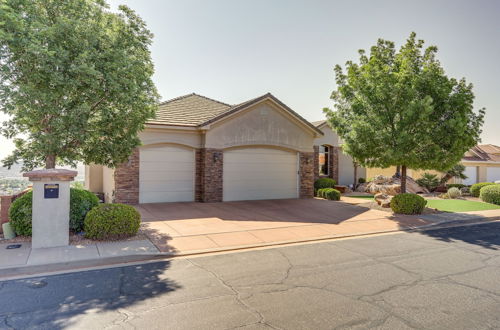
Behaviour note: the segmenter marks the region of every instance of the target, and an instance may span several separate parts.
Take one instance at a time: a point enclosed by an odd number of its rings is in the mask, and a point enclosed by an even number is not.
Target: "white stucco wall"
[[[92,192],[96,192],[97,193],[102,192],[102,175],[103,171],[101,165],[97,165],[91,164],[93,165],[85,165],[85,188],[90,191]]]
[[[351,156],[348,155],[342,152],[339,152],[339,184],[344,185],[350,185],[354,183],[354,168]],[[358,166],[357,173],[357,178],[366,178],[366,169]]]
[[[210,127],[206,134],[206,138],[205,143],[207,148],[214,148],[221,149],[238,146],[252,145],[275,146],[299,151],[312,152],[313,148],[314,133],[283,110],[279,108],[269,101],[258,104]]]

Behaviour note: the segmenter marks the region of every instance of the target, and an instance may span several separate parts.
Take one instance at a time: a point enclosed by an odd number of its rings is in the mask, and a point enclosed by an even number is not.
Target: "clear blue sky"
[[[323,119],[322,108],[332,105],[329,96],[335,87],[333,69],[335,64],[343,64],[348,60],[358,60],[357,49],[368,49],[379,38],[395,41],[399,47],[413,30],[429,45],[438,45],[438,56],[448,74],[457,78],[464,77],[475,86],[476,108],[487,107],[487,113],[482,142],[500,145],[500,1],[490,0],[462,1],[382,1],[363,1],[223,0],[175,0],[114,0],[109,2],[113,10],[120,4],[125,4],[132,8],[144,19],[155,36],[151,51],[156,68],[154,79],[163,100],[194,92],[229,103],[237,103],[270,92],[310,121]],[[2,143],[1,157],[11,146],[7,143]]]

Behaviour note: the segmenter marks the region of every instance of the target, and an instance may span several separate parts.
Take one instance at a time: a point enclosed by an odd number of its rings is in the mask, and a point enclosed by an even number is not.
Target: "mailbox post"
[[[23,174],[24,177],[28,177],[33,184],[32,217],[32,248],[44,248],[61,246],[65,246],[69,244],[69,223],[70,201],[70,183],[78,173],[76,171],[61,169],[45,169],[28,172]]]

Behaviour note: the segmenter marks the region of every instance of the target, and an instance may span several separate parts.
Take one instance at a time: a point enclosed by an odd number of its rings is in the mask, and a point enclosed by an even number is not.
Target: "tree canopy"
[[[369,56],[363,49],[359,51],[359,64],[348,60],[344,71],[339,64],[335,68],[337,89],[331,95],[335,109],[323,109],[329,122],[344,142],[343,149],[359,164],[366,167],[377,167],[402,166],[402,191],[405,192],[406,168],[445,171],[457,164],[467,150],[478,143],[485,110],[474,111],[473,106],[474,97],[472,86],[463,78],[459,80],[447,76],[436,57],[437,47],[431,46],[424,49],[424,41],[415,39],[417,35],[413,32],[398,52],[393,42],[381,39],[371,48]]]
[[[137,135],[144,126],[146,120],[154,116],[159,97],[151,78],[154,71],[149,49],[153,37],[142,19],[126,6],[120,6],[117,13],[111,12],[104,0],[74,0],[70,1],[48,0],[41,1],[25,0],[0,0],[0,109],[10,117],[3,125],[1,132],[7,138],[14,139],[16,150],[3,161],[5,167],[22,160],[25,171],[42,166],[52,168],[57,164],[74,165],[78,162],[101,164],[114,167],[127,159],[134,147],[141,143]]]

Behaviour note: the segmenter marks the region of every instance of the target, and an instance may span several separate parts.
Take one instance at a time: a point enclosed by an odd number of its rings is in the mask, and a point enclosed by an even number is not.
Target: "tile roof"
[[[319,129],[283,103],[270,93],[265,94],[250,100],[235,105],[231,105],[193,93],[162,102],[159,106],[155,118],[148,121],[147,124],[159,124],[177,126],[199,127],[209,124],[225,117],[231,114],[257,103],[266,98],[270,98],[298,119],[315,131],[322,135],[323,134]]]
[[[463,161],[494,162],[500,162],[500,147],[492,144],[485,145],[478,145],[470,149],[465,154],[462,159]]]
[[[162,102],[159,106],[155,118],[148,121],[147,124],[159,124],[179,126],[191,126],[196,127],[230,109],[231,105],[211,99],[207,97],[193,93]]]

